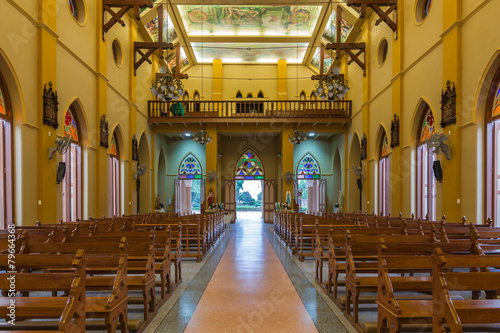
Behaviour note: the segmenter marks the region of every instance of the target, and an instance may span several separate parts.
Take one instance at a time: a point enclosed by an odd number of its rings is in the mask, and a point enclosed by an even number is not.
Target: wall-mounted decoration
[[[211,185],[212,182],[213,184],[213,181],[217,179],[217,175],[215,171],[213,170],[211,170],[207,175],[207,179]]]
[[[284,178],[287,183],[288,184],[289,184],[293,181],[294,177],[294,174],[292,172],[288,171],[284,174]]]
[[[390,143],[391,148],[393,148],[398,147],[400,143],[399,142],[399,117],[396,115],[394,115],[394,118],[392,122],[391,123],[391,145]]]
[[[456,92],[454,82],[452,88],[450,87],[451,83],[448,79],[447,83],[447,87],[446,91],[442,91],[441,100],[442,121],[440,123],[443,128],[451,124],[456,123]]]
[[[47,85],[44,86],[43,101],[43,124],[51,126],[57,129],[58,127],[57,115],[58,113],[58,99],[57,92],[53,90],[53,86],[52,82],[49,82],[49,88],[47,91]]]
[[[138,145],[135,133],[132,138],[132,160],[137,161],[138,161],[139,158]]]
[[[367,139],[366,134],[363,134],[363,137],[361,141],[361,160],[365,160],[367,157]]]
[[[100,146],[106,148],[106,150],[109,146],[108,139],[108,132],[109,134],[108,126],[108,122],[106,119],[105,115],[102,115],[100,122]]]

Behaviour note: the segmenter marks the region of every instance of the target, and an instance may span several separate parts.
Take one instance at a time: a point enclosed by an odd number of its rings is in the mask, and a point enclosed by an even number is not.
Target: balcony
[[[289,122],[300,123],[337,123],[342,124],[351,123],[352,107],[352,101],[318,101],[310,100],[306,101],[292,100],[260,100],[251,99],[247,100],[227,101],[167,101],[167,102],[152,100],[148,102],[148,121],[154,123],[235,123],[242,122],[265,123],[285,123]]]

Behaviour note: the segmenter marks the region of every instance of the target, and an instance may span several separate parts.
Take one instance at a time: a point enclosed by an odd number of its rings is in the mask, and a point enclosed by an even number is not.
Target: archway
[[[390,182],[389,184],[390,176],[390,151],[387,133],[382,124],[380,124],[376,138],[376,144],[374,147],[374,154],[372,155],[378,157],[376,182],[378,187],[377,194],[377,214],[384,216],[389,213],[390,195]]]
[[[145,133],[143,132],[140,138],[139,145],[138,144],[139,154],[138,167],[141,168],[142,167],[146,170],[144,174],[138,177],[138,196],[137,201],[138,213],[147,213],[151,212],[151,187],[150,158],[149,145]]]
[[[344,209],[343,205],[342,182],[342,173],[340,153],[338,147],[335,152],[333,163],[333,187],[332,191],[334,200],[335,200],[334,205],[339,211]],[[337,206],[338,203],[338,208]]]
[[[203,173],[201,164],[196,156],[189,152],[182,160],[178,168],[178,178],[175,182],[175,201],[176,199],[175,208],[176,212],[183,215],[201,212],[202,193],[205,193],[204,180],[201,178]]]
[[[362,210],[362,202],[361,198],[362,194],[363,182],[362,178],[358,177],[358,176],[354,170],[354,168],[361,168],[361,173],[362,171],[360,141],[357,133],[355,133],[351,142],[349,158],[349,166],[348,189],[348,201],[347,210],[351,212],[354,211]]]
[[[324,204],[325,192],[325,181],[321,179],[321,169],[317,160],[312,154],[308,152],[300,160],[297,166],[296,174],[297,180],[297,200],[299,208],[299,211],[316,213],[325,210]]]
[[[166,207],[167,191],[167,180],[166,173],[167,175],[166,166],[166,159],[163,148],[161,148],[160,151],[158,160],[157,177],[157,188],[159,199],[159,203],[163,204],[164,207]],[[154,207],[158,209],[160,207]]]
[[[124,214],[124,173],[123,162],[125,159],[125,150],[123,147],[123,137],[119,126],[117,125],[113,131],[112,134],[109,145],[109,191],[108,189],[109,197],[109,216],[119,216]]]

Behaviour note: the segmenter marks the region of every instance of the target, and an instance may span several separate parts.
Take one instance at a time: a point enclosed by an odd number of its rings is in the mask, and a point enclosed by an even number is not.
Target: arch
[[[59,110],[59,116],[61,119],[58,124],[64,125],[65,116],[66,110],[71,109],[77,120],[78,124],[78,128],[80,135],[80,141],[83,147],[88,148],[90,145],[88,130],[88,121],[86,115],[85,110],[81,101],[78,97],[74,97],[70,99],[66,106],[64,110]],[[64,126],[61,126],[61,130],[64,131]]]
[[[21,87],[21,85],[13,66],[9,59],[1,47],[0,49],[0,73],[2,73],[3,78],[7,87],[11,106],[12,110],[12,115],[13,121],[15,126],[20,126],[25,123],[26,115],[26,108],[25,101]]]
[[[243,96],[240,90],[238,90],[235,96],[235,98],[243,98]]]
[[[377,167],[375,182],[377,189],[375,193],[376,200],[375,203],[377,214],[384,216],[389,213],[390,195],[390,147],[389,147],[387,131],[381,122],[379,126],[374,147],[374,156],[377,156],[378,161],[376,165]]]
[[[145,174],[139,177],[139,185],[140,183],[138,194],[138,206],[139,213],[149,213],[151,210],[151,172],[150,147],[148,139],[144,129],[139,137],[138,145],[139,155],[139,159],[138,166],[142,165],[146,165],[146,170]]]
[[[305,101],[307,98],[306,94],[304,90],[303,89],[299,95],[299,100],[301,101]]]
[[[310,94],[310,100],[315,101],[317,100],[317,96],[315,94],[315,90],[313,90]]]
[[[263,91],[261,90],[260,89],[257,95],[257,98],[264,98],[265,97]]]
[[[250,179],[247,177],[256,177],[252,179],[264,179],[265,171],[264,165],[262,160],[253,148],[246,148],[243,152],[238,159],[235,165],[235,172],[234,170],[235,179]]]
[[[349,153],[348,182],[348,199],[347,211],[361,210],[361,203],[360,190],[358,187],[358,178],[355,173],[352,169],[353,166],[361,166],[361,150],[359,134],[356,130],[353,136],[351,142]]]
[[[250,92],[248,92],[246,96],[246,98],[253,98],[253,94]]]
[[[375,137],[375,144],[373,147],[373,152],[372,156],[377,156],[377,158],[381,158],[381,147],[383,143],[385,137],[388,141],[389,139],[388,133],[390,133],[391,132],[387,130],[386,126],[382,123],[380,123],[377,129],[377,131]],[[390,146],[386,147],[388,148],[390,154]]]
[[[319,179],[321,176],[321,168],[319,163],[315,157],[308,151],[299,161],[296,168],[296,174],[298,179]]]
[[[178,168],[178,174],[179,178],[188,179],[200,178],[203,173],[202,169],[202,165],[197,157],[190,151],[181,161]],[[180,177],[184,175],[186,177]],[[189,176],[192,175],[192,177]]]
[[[161,147],[160,150],[158,159],[157,178],[157,189],[160,200],[160,202],[164,204],[165,208],[166,206],[167,194],[167,181],[166,160],[166,156],[163,147]]]

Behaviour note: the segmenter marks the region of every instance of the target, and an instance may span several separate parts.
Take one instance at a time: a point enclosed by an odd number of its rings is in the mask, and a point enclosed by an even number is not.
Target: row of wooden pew
[[[70,332],[78,332],[105,328],[109,332],[115,332],[118,328],[123,332],[141,332],[154,317],[158,309],[170,296],[175,288],[182,282],[181,269],[182,259],[192,258],[200,260],[209,252],[224,233],[225,227],[222,214],[208,214],[177,217],[164,214],[149,214],[144,215],[71,222],[62,222],[52,225],[39,224],[31,227],[16,227],[15,274],[10,264],[12,255],[3,252],[0,256],[0,271],[4,272],[1,278],[13,275],[15,279],[16,297],[7,297],[10,283],[3,279],[0,286],[3,295],[0,299],[0,317],[8,321],[9,310],[7,306],[11,300],[15,300],[16,329]],[[141,306],[141,318],[130,318],[128,311],[137,310],[135,305]],[[7,230],[0,233],[0,245],[2,250],[6,249]],[[8,325],[1,324],[0,330],[11,329]],[[60,319],[55,321],[40,321],[47,318]],[[90,320],[97,317],[100,321]]]
[[[485,225],[467,224],[465,218],[457,223],[447,223],[445,217],[439,221],[404,219],[400,217],[378,217],[374,215],[340,215],[321,217],[289,213],[278,213],[275,217],[275,233],[301,261],[313,255],[316,263],[316,281],[344,313],[348,320],[361,332],[396,332],[407,331],[460,332],[464,331],[485,332],[500,332],[500,302],[497,298],[497,292],[500,288],[500,228],[495,228],[489,223]],[[377,322],[359,322],[359,304],[377,304]],[[323,280],[323,263],[328,263],[327,279]],[[486,299],[479,299],[480,291],[484,292]],[[338,291],[345,288],[343,295]]]

